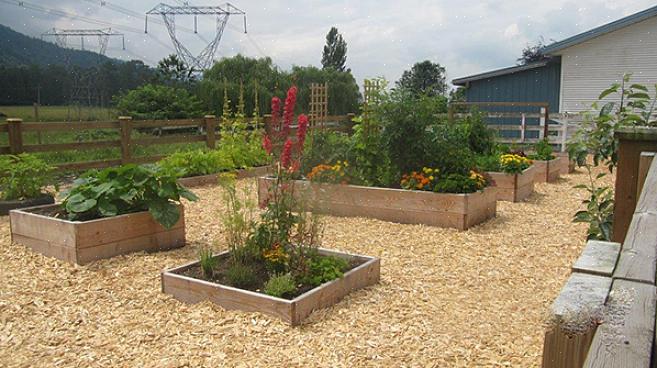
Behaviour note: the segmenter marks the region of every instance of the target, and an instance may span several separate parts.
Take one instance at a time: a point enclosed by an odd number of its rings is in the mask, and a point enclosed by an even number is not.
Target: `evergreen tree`
[[[424,95],[432,97],[446,94],[447,87],[445,75],[445,68],[438,63],[433,63],[426,59],[425,61],[414,64],[411,70],[404,71],[400,80],[395,83],[398,89],[406,90],[416,95]]]
[[[333,69],[339,71],[345,71],[346,56],[347,50],[347,45],[342,36],[335,27],[332,27],[326,37],[326,44],[323,49],[322,62],[323,69]]]

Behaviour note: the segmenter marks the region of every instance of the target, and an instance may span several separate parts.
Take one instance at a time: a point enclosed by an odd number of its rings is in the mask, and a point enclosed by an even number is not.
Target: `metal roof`
[[[541,51],[545,54],[551,54],[594,38],[643,21],[657,15],[657,6],[655,6],[645,10],[628,16],[615,21],[576,35],[544,47]]]
[[[500,76],[537,68],[542,67],[548,64],[550,60],[546,60],[527,64],[504,68],[486,72],[470,76],[456,79],[452,80],[452,84],[462,86],[469,82],[478,80]]]

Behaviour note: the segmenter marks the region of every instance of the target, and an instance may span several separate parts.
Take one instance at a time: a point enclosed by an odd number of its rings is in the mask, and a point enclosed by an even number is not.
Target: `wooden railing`
[[[616,203],[614,222],[625,219],[629,224],[623,235],[622,243],[598,242],[589,242],[580,258],[573,267],[571,276],[552,306],[553,316],[560,321],[557,326],[546,333],[543,357],[543,368],[577,368],[628,367],[647,368],[657,366],[657,346],[655,325],[657,310],[657,162],[654,152],[641,152],[637,150],[648,147],[657,152],[657,129],[635,129],[620,132],[621,148],[625,143],[618,165],[616,184],[616,198],[625,200]],[[572,325],[572,320],[585,320],[584,327],[575,332],[563,331],[562,325]],[[628,216],[622,207],[633,203],[632,213]]]
[[[120,148],[120,156],[102,160],[64,163],[56,165],[60,170],[82,170],[115,166],[128,163],[147,163],[159,161],[166,155],[135,156],[135,148],[157,145],[166,145],[186,143],[204,143],[209,148],[215,148],[220,138],[220,119],[213,115],[207,115],[200,119],[133,121],[131,117],[119,117],[117,121],[97,122],[50,122],[44,123],[24,122],[20,119],[10,118],[0,125],[0,134],[7,133],[8,139],[8,145],[0,147],[0,154],[39,153],[70,151],[89,151],[108,148]],[[95,140],[83,142],[45,143],[30,144],[26,143],[25,136],[32,132],[77,132],[91,130],[115,130],[118,134],[118,139],[102,140]],[[328,116],[325,121],[324,128],[340,131],[352,131],[353,114],[337,116]],[[159,131],[166,130],[175,130],[174,134],[158,136],[151,134],[147,136],[133,134],[136,130]],[[266,115],[261,122],[265,125],[271,117]],[[188,128],[196,128],[190,132]],[[188,130],[181,134],[180,130]]]

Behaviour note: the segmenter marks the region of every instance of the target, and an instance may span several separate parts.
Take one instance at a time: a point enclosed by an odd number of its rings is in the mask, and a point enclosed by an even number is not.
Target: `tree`
[[[395,83],[398,89],[406,90],[415,95],[425,95],[430,97],[444,95],[447,89],[445,74],[445,68],[438,63],[434,63],[428,60],[413,64],[411,70],[404,71],[400,80]]]
[[[159,61],[156,70],[158,78],[164,83],[168,85],[189,87],[195,80],[195,68],[188,68],[187,65],[174,54],[173,54]]]
[[[332,27],[326,37],[326,44],[323,49],[322,62],[323,69],[331,69],[342,72],[345,71],[346,56],[347,50],[347,45],[342,36],[335,27]]]
[[[178,89],[168,86],[152,84],[148,84],[130,91],[117,99],[117,107],[121,114],[131,116],[136,119],[171,119],[190,118],[203,116],[202,104],[203,103],[184,89]]]
[[[517,59],[518,65],[524,65],[532,63],[549,59],[549,57],[543,54],[542,50],[545,46],[545,43],[543,37],[540,37],[536,44],[533,45],[527,44],[525,48],[523,49],[521,57]]]

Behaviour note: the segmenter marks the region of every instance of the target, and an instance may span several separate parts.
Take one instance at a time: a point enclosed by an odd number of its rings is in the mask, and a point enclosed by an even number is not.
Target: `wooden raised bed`
[[[561,159],[560,164],[560,174],[563,175],[569,174],[574,172],[576,167],[575,161],[571,161],[567,152],[556,152],[555,155],[556,156]]]
[[[215,174],[211,174],[207,175],[197,176],[182,178],[178,179],[178,183],[188,188],[196,187],[200,186],[217,184],[220,173]],[[241,179],[266,175],[272,172],[272,166],[260,166],[262,167],[257,167],[245,169],[241,169],[236,171],[237,179]]]
[[[563,169],[563,161],[564,161],[562,157],[557,156],[552,160],[547,161],[541,160],[533,160],[533,164],[536,168],[534,179],[535,182],[554,182],[558,180]],[[566,166],[567,164],[567,158],[566,161]]]
[[[534,177],[536,170],[534,165],[532,165],[519,174],[510,174],[502,172],[487,172],[493,182],[492,184],[497,190],[497,200],[516,202],[522,201],[532,194],[534,187]]]
[[[298,180],[294,182],[295,188],[295,195],[298,199],[307,201],[308,208],[313,211],[330,215],[349,217],[365,217],[406,224],[422,224],[434,226],[455,228],[465,230],[496,216],[496,188],[488,187],[481,191],[467,194],[453,194],[348,185],[311,183],[307,181]],[[258,195],[260,204],[267,198],[269,190],[275,179],[271,177],[259,177],[258,182]]]
[[[84,264],[97,260],[137,251],[157,251],[183,247],[185,243],[184,208],[179,206],[181,214],[179,221],[170,229],[165,228],[154,220],[148,211],[86,221],[71,221],[50,216],[60,205],[48,205],[10,211],[10,223],[12,240],[42,254],[77,264]]]
[[[208,300],[228,310],[240,310],[250,312],[259,312],[279,318],[293,325],[298,325],[315,310],[329,307],[337,303],[352,291],[376,284],[380,279],[380,260],[376,258],[350,254],[324,249],[319,249],[320,254],[330,256],[340,257],[348,260],[356,258],[363,263],[347,272],[340,278],[321,285],[291,300],[274,297],[261,293],[250,291],[206,281],[182,275],[185,270],[194,267],[198,267],[198,261],[189,263],[180,267],[162,272],[162,291],[173,296],[178,300],[188,303],[196,303]],[[228,252],[223,252],[217,257],[226,256]]]
[[[0,215],[3,216],[8,215],[10,210],[32,207],[42,205],[55,204],[54,196],[48,194],[44,194],[38,197],[21,200],[12,200],[0,201]]]

